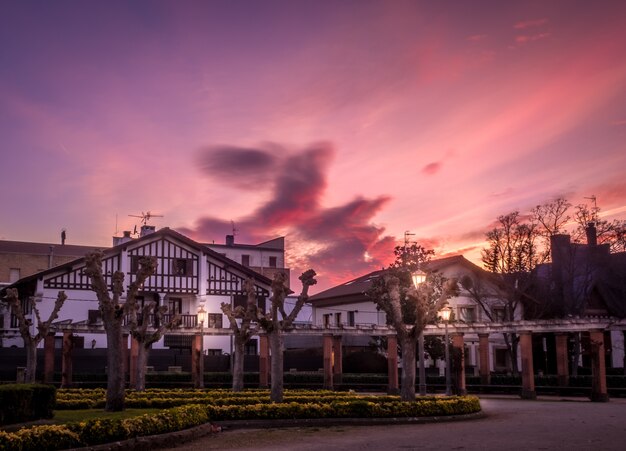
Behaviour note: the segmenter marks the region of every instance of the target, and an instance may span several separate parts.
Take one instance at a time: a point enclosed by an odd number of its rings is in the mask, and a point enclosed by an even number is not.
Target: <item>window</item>
[[[326,328],[330,326],[330,324],[331,314],[324,314],[323,317],[323,326]]]
[[[130,272],[131,274],[135,274],[138,272],[139,268],[139,261],[141,257],[136,255],[132,255],[130,258]]]
[[[250,265],[250,255],[244,254],[241,257],[243,267],[244,266],[249,267]]]
[[[349,311],[348,314],[348,325],[351,326],[355,326],[355,311]]]
[[[275,256],[270,256],[269,259],[269,267],[274,268],[278,267],[277,266],[277,257]]]
[[[174,259],[172,262],[172,274],[180,276],[184,276],[191,275],[191,262],[187,259]]]
[[[221,313],[209,313],[208,316],[208,322],[207,327],[212,328],[222,328],[222,318],[223,318]]]
[[[20,268],[10,268],[9,281],[11,283],[18,281],[20,279],[20,275],[21,273]]]
[[[4,314],[0,314],[0,329],[4,329],[5,327],[4,319],[4,317],[5,319]]]
[[[459,307],[459,317],[461,321],[468,322],[472,322],[476,321],[476,311],[475,307],[471,306],[461,306],[463,307]]]
[[[505,321],[506,315],[506,311],[504,307],[495,307],[493,308],[492,309],[492,316],[494,321],[499,322]]]
[[[21,308],[24,315],[27,316],[31,315],[32,311],[32,306],[30,300],[31,299],[23,299],[19,302],[21,303]],[[10,323],[10,327],[13,328],[19,328],[19,323],[17,315],[11,314]]]
[[[341,324],[341,313],[339,312],[337,313],[335,313],[335,324],[336,326],[340,326]]]
[[[181,314],[182,312],[182,299],[178,298],[169,298],[168,303],[168,314]]]
[[[503,348],[499,348],[501,349],[495,349],[494,352],[495,356],[494,363],[496,368],[499,369],[503,369],[508,367],[508,358],[507,349]]]
[[[89,325],[93,325],[101,322],[102,320],[100,310],[88,310],[88,323]]]
[[[250,339],[245,345],[244,355],[257,355],[257,339]]]
[[[220,349],[207,349],[206,351],[206,355],[211,356],[218,356],[222,355],[222,350]]]

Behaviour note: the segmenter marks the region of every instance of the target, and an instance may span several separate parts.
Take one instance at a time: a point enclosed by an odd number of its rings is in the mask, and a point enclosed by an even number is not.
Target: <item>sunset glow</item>
[[[296,276],[310,265],[320,274],[316,291],[388,264],[406,229],[420,242],[443,254],[460,253],[476,261],[485,232],[497,216],[519,208],[521,212],[561,195],[577,205],[593,194],[608,218],[626,218],[626,2],[614,1],[586,2],[255,1],[236,1],[143,1],[83,2],[5,1],[0,3],[0,129],[2,157],[0,240],[58,242],[61,229],[67,229],[68,243],[109,246],[115,230],[129,230],[137,223],[130,215],[149,210],[165,216],[150,221],[158,227],[169,226],[199,241],[222,243],[235,222],[238,243],[256,243],[285,234],[289,265]]]

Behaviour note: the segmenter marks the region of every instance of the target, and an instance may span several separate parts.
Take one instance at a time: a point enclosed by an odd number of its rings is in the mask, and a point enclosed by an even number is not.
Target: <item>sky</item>
[[[158,228],[168,226],[200,241],[222,243],[235,224],[237,243],[257,243],[279,236],[286,236],[288,265],[296,276],[311,266],[319,273],[315,292],[389,264],[405,232],[440,255],[461,253],[478,262],[485,232],[500,214],[523,211],[562,195],[576,205],[594,194],[608,219],[626,217],[626,2],[620,1],[331,1],[39,1],[0,1],[0,206],[0,239],[58,243],[61,230],[66,228],[68,243],[109,246],[115,231],[132,230],[141,211],[162,215],[149,221]]]

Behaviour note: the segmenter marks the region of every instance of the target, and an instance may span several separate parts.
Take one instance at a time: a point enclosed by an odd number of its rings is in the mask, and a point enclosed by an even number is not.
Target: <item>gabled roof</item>
[[[101,249],[105,256],[115,255],[126,248],[164,237],[170,237],[181,242],[194,249],[200,251],[218,261],[222,262],[232,268],[234,268],[251,277],[263,284],[271,285],[272,281],[268,278],[237,262],[230,259],[211,249],[206,245],[199,243],[165,226],[157,231],[136,239],[122,243],[114,247]],[[5,287],[0,290],[0,295],[4,296],[6,289],[20,285],[35,280],[52,273],[57,273],[64,270],[70,270],[76,266],[84,262],[84,256],[68,262],[23,278]],[[85,254],[99,248],[85,247]]]
[[[384,274],[387,269],[382,269],[364,275],[316,294],[309,298],[310,302],[314,303],[327,300],[334,299],[350,298],[354,300],[360,298],[367,299],[364,294],[371,286],[372,281]],[[459,264],[466,267],[476,274],[492,276],[489,273],[471,262],[461,255],[456,255],[429,261],[424,266],[424,270],[435,272],[440,271],[450,266]]]

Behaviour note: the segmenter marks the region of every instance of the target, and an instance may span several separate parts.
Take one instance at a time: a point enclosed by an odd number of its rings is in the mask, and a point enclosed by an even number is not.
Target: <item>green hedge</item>
[[[296,395],[309,402],[269,403],[268,399],[261,403],[242,405],[234,404],[242,399],[258,401],[260,392],[245,393],[241,396],[231,396],[229,405],[194,404],[173,408],[154,414],[125,419],[96,419],[67,425],[45,426],[36,426],[13,433],[0,432],[0,451],[33,451],[65,449],[82,446],[90,446],[129,439],[140,436],[160,434],[185,429],[212,421],[226,420],[276,419],[341,418],[369,418],[437,416],[474,413],[480,411],[479,399],[473,396],[463,397],[437,398],[433,397],[419,398],[414,402],[401,402],[397,396],[367,397],[359,397],[351,394],[332,396],[327,392],[323,392],[321,397],[309,392],[302,391]],[[230,397],[224,396],[224,401]]]
[[[56,399],[56,390],[53,386],[38,384],[10,384],[6,385],[0,385],[0,424],[8,424],[17,423],[52,417]]]

